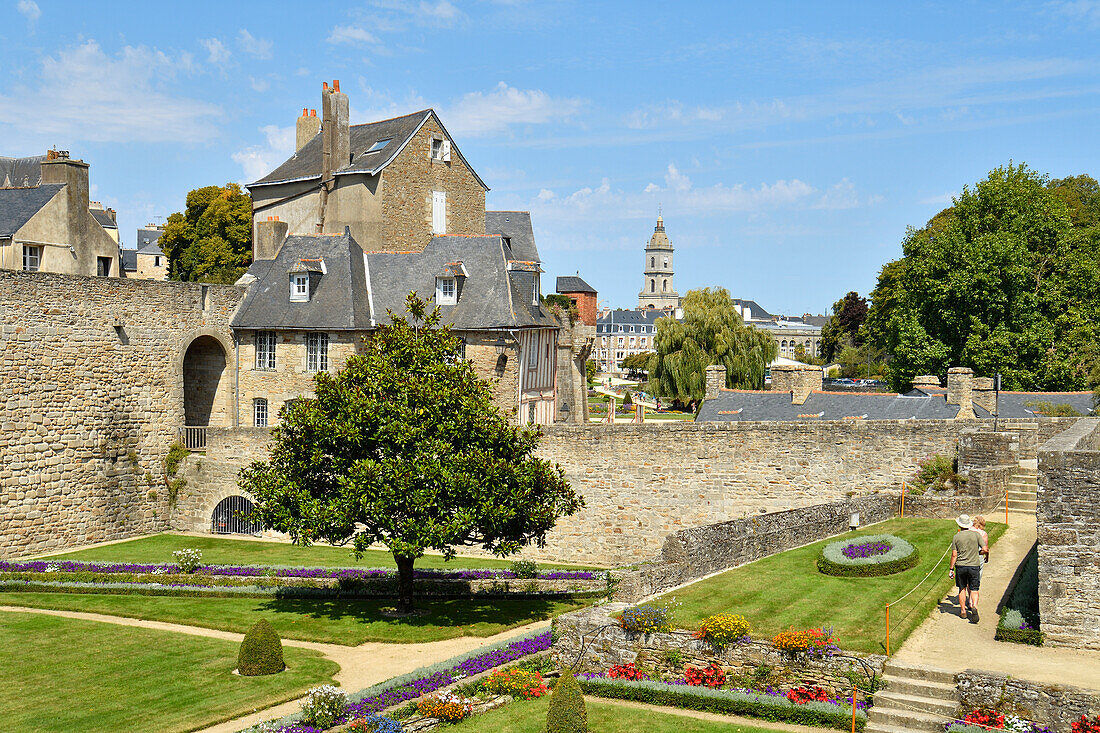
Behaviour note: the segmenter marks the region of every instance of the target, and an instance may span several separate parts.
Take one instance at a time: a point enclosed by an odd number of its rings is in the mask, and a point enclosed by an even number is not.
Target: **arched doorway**
[[[211,519],[211,529],[214,534],[259,534],[262,528],[260,524],[252,519],[253,505],[251,501],[243,496],[230,496],[220,501],[213,511]]]
[[[225,350],[218,339],[209,335],[200,335],[189,344],[183,359],[183,386],[185,425],[192,426],[229,425],[231,410],[229,403],[229,381],[227,371],[228,358]]]

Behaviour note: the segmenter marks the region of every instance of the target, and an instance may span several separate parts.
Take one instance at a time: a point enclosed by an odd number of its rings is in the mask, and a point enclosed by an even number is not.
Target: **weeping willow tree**
[[[680,321],[668,317],[657,320],[656,354],[651,360],[649,389],[659,397],[684,403],[703,399],[705,392],[705,368],[712,364],[720,364],[726,367],[727,387],[739,389],[760,389],[763,384],[766,366],[778,355],[777,347],[770,334],[745,325],[735,310],[733,301],[725,288],[704,288],[688,292],[682,301],[683,317]]]

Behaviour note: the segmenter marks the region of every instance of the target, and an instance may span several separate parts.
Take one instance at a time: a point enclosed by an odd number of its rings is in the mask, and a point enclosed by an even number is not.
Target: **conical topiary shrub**
[[[547,720],[546,733],[588,733],[586,710],[583,695],[579,685],[570,671],[566,669],[554,688],[550,699]]]
[[[253,625],[244,638],[240,648],[238,660],[238,673],[243,676],[257,676],[277,673],[286,669],[283,657],[281,639],[272,627],[264,618]]]

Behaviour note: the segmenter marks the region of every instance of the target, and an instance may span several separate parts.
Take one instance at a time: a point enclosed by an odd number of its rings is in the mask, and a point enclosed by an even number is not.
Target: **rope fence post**
[[[1009,521],[1009,517],[1008,496],[1008,492],[1006,488],[1005,497],[1005,524],[1008,525]]]
[[[890,604],[887,602],[886,607],[886,656],[889,657],[890,655]]]
[[[852,702],[852,724],[851,733],[856,733],[856,699],[857,687],[853,683]]]
[[[901,500],[901,510],[900,514],[901,518],[904,518],[905,506],[905,502],[906,482],[903,481],[902,487]]]

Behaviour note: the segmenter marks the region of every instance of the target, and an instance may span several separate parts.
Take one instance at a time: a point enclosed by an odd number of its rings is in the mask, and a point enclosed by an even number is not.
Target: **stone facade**
[[[188,346],[204,335],[215,339],[231,359],[232,351],[228,321],[238,306],[242,291],[235,287],[5,271],[0,272],[0,374],[0,512],[0,556],[11,557],[160,531],[169,527],[168,499],[162,461],[185,418],[184,368]]]
[[[674,271],[674,250],[665,230],[663,218],[658,216],[654,232],[646,247],[645,254],[643,286],[638,297],[638,309],[654,308],[658,310],[675,309],[679,306],[680,300],[673,283]]]
[[[1044,443],[1039,452],[1037,511],[1040,619],[1047,644],[1100,650],[1100,422],[1094,419],[1081,419],[1064,432]]]
[[[573,323],[567,313],[563,318],[564,324],[558,335],[557,347],[558,351],[557,364],[557,400],[555,421],[583,425],[588,424],[589,419],[586,363],[591,352],[596,328],[583,322]],[[568,412],[563,409],[565,405],[569,406]]]
[[[205,453],[192,453],[183,460],[176,476],[185,480],[176,497],[176,505],[170,515],[171,529],[186,531],[207,532],[212,531],[212,517],[214,510],[221,501],[232,496],[243,496],[251,500],[252,496],[238,488],[237,479],[239,471],[254,461],[266,459],[272,435],[269,430],[254,428],[208,428]]]
[[[1049,685],[985,671],[969,669],[957,675],[956,688],[961,711],[969,711],[983,706],[1013,713],[1021,717],[1051,728],[1056,733],[1070,733],[1072,724],[1083,715],[1092,717],[1100,713],[1100,691],[1086,690],[1067,685]]]
[[[784,365],[776,364],[771,367],[772,380],[770,390],[780,392],[789,392],[792,397],[792,404],[800,405],[804,404],[811,393],[822,389],[823,375],[821,367],[808,364],[792,364]]]

